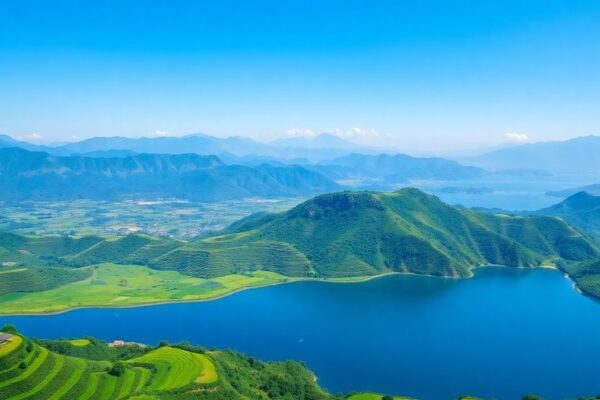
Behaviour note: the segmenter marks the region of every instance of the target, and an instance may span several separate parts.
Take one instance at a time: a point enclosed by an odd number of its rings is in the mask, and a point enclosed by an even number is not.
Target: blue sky
[[[240,135],[262,139],[330,131],[359,142],[389,146],[408,151],[433,153],[496,145],[507,141],[554,140],[600,132],[600,1],[505,0],[285,1],[130,1],[4,1],[0,0],[0,132],[45,143],[101,135],[145,136],[202,132],[219,136]]]

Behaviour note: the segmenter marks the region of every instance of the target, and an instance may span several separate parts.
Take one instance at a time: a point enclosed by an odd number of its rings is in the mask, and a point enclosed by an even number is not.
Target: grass
[[[54,289],[31,293],[12,293],[0,296],[0,314],[33,313],[44,313],[59,312],[78,307],[119,306],[131,306],[164,302],[213,299],[246,288],[270,285],[288,280],[288,278],[273,272],[258,271],[243,275],[234,274],[212,279],[204,279],[187,276],[175,271],[159,271],[141,266],[127,266],[112,264],[102,264],[94,269],[94,274],[91,278]]]
[[[212,362],[206,355],[200,354],[194,354],[195,358],[202,363],[203,367],[201,374],[193,381],[196,383],[204,384],[213,383],[218,380],[218,376],[215,365]]]
[[[77,347],[84,347],[90,344],[91,343],[89,339],[75,339],[69,341],[70,344]]]
[[[52,347],[53,341],[21,339],[23,344],[18,350],[0,357],[0,399],[5,400],[181,400],[201,399],[228,400],[257,399],[288,400],[295,399],[332,400],[343,398],[331,395],[317,385],[315,377],[303,364],[291,361],[266,363],[233,351],[213,351],[205,353],[168,345],[143,349],[143,355],[132,356],[130,352],[122,357],[93,358],[99,354],[97,346],[109,346],[105,343],[94,338],[74,340],[83,342],[87,340],[91,343],[79,349],[79,357],[71,356],[69,352],[60,347]],[[366,394],[347,397],[353,400],[380,400],[381,395]],[[58,340],[67,344],[73,340]],[[394,400],[409,400],[396,396]],[[113,368],[118,363],[122,368]]]
[[[145,355],[131,360],[132,363],[151,363],[156,366],[158,370],[150,387],[153,390],[170,390],[186,386],[194,382],[199,383],[211,383],[217,380],[217,375],[215,367],[211,360],[206,355],[193,353],[173,347],[161,347]]]
[[[22,337],[18,335],[13,335],[8,342],[4,343],[5,344],[0,344],[0,357],[10,354],[10,353],[19,348],[23,341]]]
[[[361,393],[363,394],[359,394],[351,395],[351,396],[346,399],[348,400],[381,400],[383,396],[383,395],[379,394],[369,393]],[[410,398],[404,397],[393,397],[394,400],[410,400]]]

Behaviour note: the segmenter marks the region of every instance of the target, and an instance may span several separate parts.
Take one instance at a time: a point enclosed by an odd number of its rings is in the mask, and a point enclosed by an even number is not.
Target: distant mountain
[[[146,137],[139,138],[117,137],[95,137],[57,147],[62,152],[73,154],[80,154],[94,152],[116,150],[127,150],[140,153],[183,154],[194,153],[204,155],[216,155],[220,153],[228,152],[236,155],[255,154],[261,153],[265,147],[265,145],[248,138],[237,137],[219,138],[201,134],[194,134],[181,137],[156,137],[152,138]]]
[[[589,194],[594,195],[600,196],[600,184],[591,184],[593,185],[588,185],[580,187],[555,191],[550,191],[545,194],[551,196],[564,198],[575,194],[581,192],[585,192]]]
[[[37,145],[27,142],[18,140],[11,137],[7,135],[0,135],[0,148],[17,147],[33,151],[45,151],[52,150],[52,148],[47,146]]]
[[[90,157],[107,158],[116,158],[132,156],[139,154],[130,150],[100,150],[98,151],[94,151],[83,153],[74,153],[70,155],[75,156]]]
[[[563,201],[553,206],[536,211],[534,214],[555,216],[561,218],[570,224],[577,227],[582,230],[600,237],[600,196],[595,196],[585,192],[579,192],[569,197]]]
[[[364,147],[347,141],[339,137],[332,134],[324,133],[316,136],[307,136],[284,138],[272,141],[271,144],[278,146],[296,148],[319,149],[341,149],[354,150],[363,149]]]
[[[178,198],[199,201],[212,201],[250,197],[305,196],[339,189],[338,185],[321,175],[298,166],[278,166],[262,165],[254,167],[234,165],[225,165],[217,156],[201,156],[194,154],[169,155],[163,154],[142,154],[125,157],[86,157],[78,156],[60,157],[41,152],[32,152],[18,148],[0,149],[0,182],[2,186],[0,200],[16,201],[27,200],[49,200],[83,198],[110,200],[126,198]]]
[[[465,167],[457,162],[439,158],[421,158],[400,154],[393,155],[383,154],[376,155],[350,154],[345,156],[331,160],[322,162],[311,168],[335,180],[355,180],[359,182],[378,182],[384,184],[390,184],[419,179],[452,180],[460,180],[477,178],[485,175],[485,170],[473,167]]]
[[[583,174],[592,174],[596,175],[600,173],[600,136],[586,136],[564,141],[542,142],[530,144],[525,144],[509,148],[494,151],[475,157],[459,159],[465,164],[492,170],[522,168],[544,170],[555,172]]]
[[[95,154],[108,151],[123,150],[140,153],[187,154],[192,153],[204,155],[226,155],[233,158],[274,158],[280,161],[287,161],[304,158],[312,162],[335,157],[346,154],[351,150],[358,150],[361,146],[354,145],[332,135],[322,135],[309,139],[284,139],[270,143],[264,143],[242,137],[234,137],[220,138],[202,134],[194,134],[181,137],[146,137],[138,138],[116,137],[96,137],[52,148],[45,150],[55,155]]]

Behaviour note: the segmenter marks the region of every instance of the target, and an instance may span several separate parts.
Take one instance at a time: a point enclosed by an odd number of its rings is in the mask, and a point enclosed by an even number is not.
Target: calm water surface
[[[395,275],[363,283],[343,284],[304,282],[247,291],[212,302],[174,304],[125,309],[86,309],[50,316],[2,317],[0,323],[15,323],[25,334],[48,338],[92,335],[108,340],[117,338],[154,344],[163,339],[174,341],[188,340],[210,347],[233,348],[265,360],[295,359],[304,361],[317,375],[321,384],[332,392],[371,391],[408,395],[426,399],[451,399],[466,393],[488,398],[515,399],[530,391],[553,399],[600,394],[600,376],[597,366],[600,359],[600,304],[577,293],[570,282],[557,271],[545,270],[526,271],[503,268],[488,268],[478,272],[473,279],[461,280]]]

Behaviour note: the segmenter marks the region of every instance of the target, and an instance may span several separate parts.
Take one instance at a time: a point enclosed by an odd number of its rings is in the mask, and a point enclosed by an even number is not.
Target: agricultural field
[[[132,200],[117,202],[86,200],[39,202],[0,203],[0,230],[26,234],[61,235],[66,234],[78,236],[91,235],[109,236],[117,234],[140,233],[177,238],[191,238],[215,232],[242,218],[254,213],[267,211],[274,212],[287,210],[303,200],[299,198],[266,199],[254,198],[234,201],[223,201],[216,203],[200,203],[177,200],[154,201]]]
[[[0,398],[7,400],[19,400],[23,399],[40,400],[79,399],[120,399],[127,398],[135,393],[144,393],[165,392],[173,389],[190,388],[197,388],[217,382],[218,378],[215,366],[210,356],[167,346],[149,350],[144,356],[123,362],[116,360],[104,360],[100,361],[60,354],[31,341],[23,341],[19,335],[19,345],[7,353],[0,355]]]
[[[20,341],[17,346],[0,355],[0,398],[4,400],[120,400],[185,400],[189,399],[234,400],[265,399],[280,400],[302,399],[311,400],[341,400],[346,397],[331,395],[317,385],[314,374],[302,364],[291,361],[265,363],[235,352],[215,350],[207,351],[200,347],[184,343],[171,345],[165,342],[155,348],[134,344],[126,344],[122,350],[112,348],[98,339],[90,338],[87,346],[77,346],[81,339],[33,340],[19,336]]]
[[[283,282],[291,279],[273,272],[263,271],[250,272],[244,275],[236,274],[210,279],[205,279],[187,276],[175,271],[165,271],[155,270],[142,266],[127,266],[106,263],[93,267],[93,275],[87,279],[49,290],[30,293],[23,292],[6,294],[0,297],[0,309],[2,314],[21,313],[46,313],[63,311],[71,308],[99,306],[125,306],[174,301],[202,300],[215,298],[244,288],[264,286]]]

